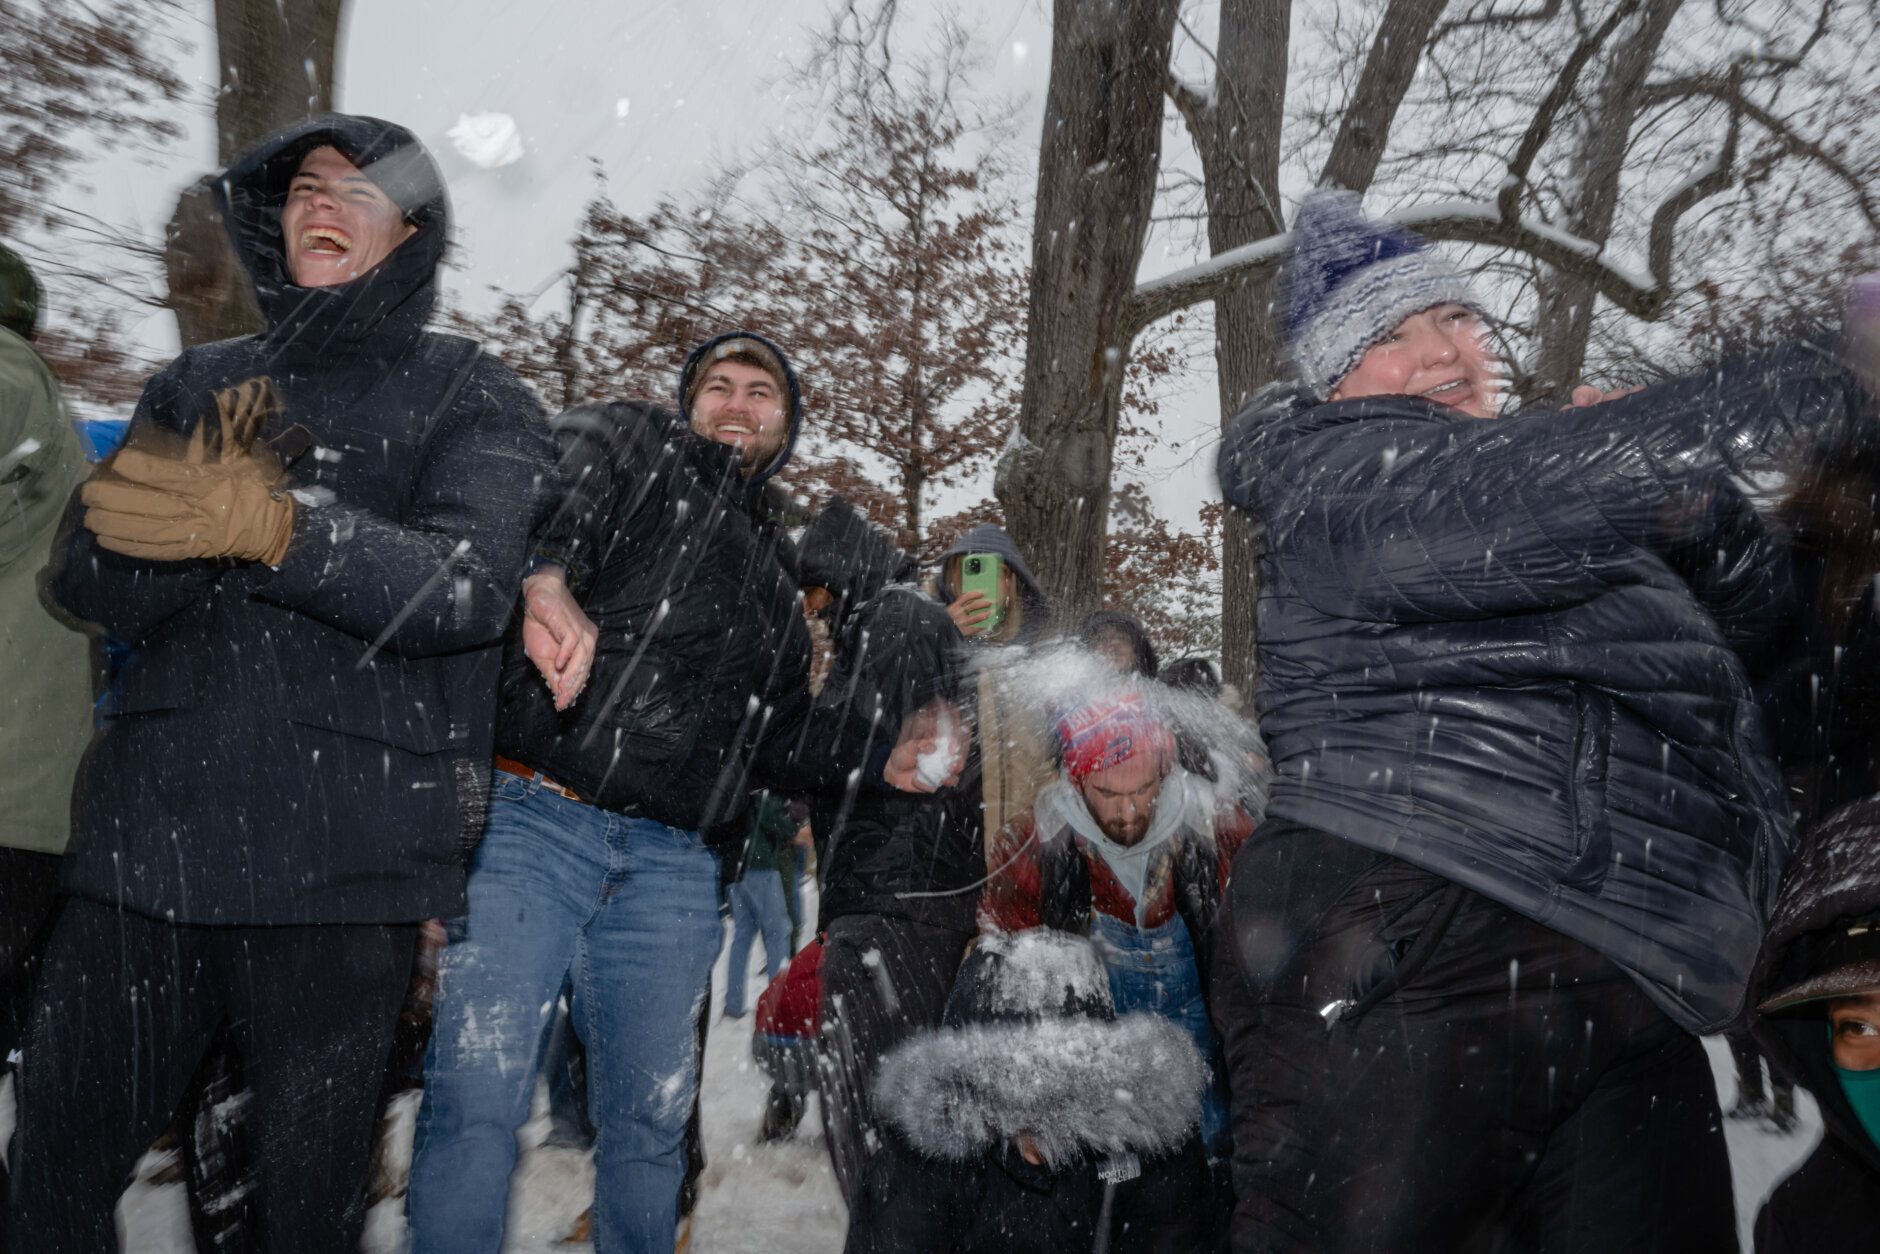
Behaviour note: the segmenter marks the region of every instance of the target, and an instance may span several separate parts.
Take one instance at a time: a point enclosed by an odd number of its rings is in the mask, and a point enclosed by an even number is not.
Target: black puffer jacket
[[[1261,721],[1278,775],[1267,814],[1324,830],[1445,876],[1593,947],[1629,971],[1678,1023],[1710,1031],[1738,1017],[1765,916],[1791,839],[1786,803],[1741,659],[1783,623],[1792,595],[1785,552],[1726,475],[1854,415],[1857,392],[1821,345],[1803,342],[1590,408],[1475,422],[1417,398],[1384,397],[1314,405],[1276,390],[1260,395],[1224,444],[1220,472],[1227,500],[1258,512],[1267,527],[1259,617]]]
[[[828,588],[837,598],[828,611],[837,654],[807,737],[797,743],[778,739],[775,749],[791,755],[771,769],[790,778],[779,786],[808,792],[818,856],[821,927],[846,914],[883,914],[971,933],[985,863],[978,752],[972,748],[959,781],[932,794],[901,793],[880,781],[881,769],[904,721],[934,697],[959,699],[963,640],[944,610],[912,585],[913,563],[887,537],[838,496],[818,516],[803,537],[801,556],[804,586]]]
[[[1799,1171],[1779,1185],[1759,1216],[1756,1234],[1757,1254],[1807,1254],[1880,1233],[1880,1148],[1868,1137],[1836,1077],[1823,1005],[1818,1000],[1755,1018],[1752,1034],[1777,1069],[1816,1096],[1826,1128],[1823,1140]],[[1820,944],[1830,933],[1880,913],[1880,797],[1845,806],[1807,835],[1785,877],[1758,966],[1754,992],[1760,1000],[1795,986],[1814,973]]]
[[[49,587],[62,606],[133,646],[119,716],[96,744],[77,780],[77,833],[63,873],[71,892],[187,923],[256,924],[405,921],[462,912],[464,842],[480,834],[500,649],[553,452],[536,403],[511,373],[468,341],[424,332],[449,223],[441,178],[411,133],[375,119],[327,115],[277,133],[229,170],[217,188],[220,207],[268,324],[263,334],[188,349],[147,385],[132,424],[186,431],[213,409],[211,391],[257,375],[270,375],[286,404],[263,438],[298,423],[319,445],[292,468],[300,499],[290,549],[278,570],[238,561],[142,562],[99,548],[72,509]],[[323,143],[339,148],[399,204],[420,230],[367,275],[342,287],[303,289],[287,282],[278,221],[288,182],[306,151]]]
[[[736,451],[692,433],[683,415],[645,402],[577,405],[554,419],[564,500],[535,540],[538,554],[567,568],[570,587],[600,632],[589,683],[570,709],[559,713],[514,632],[505,659],[497,748],[613,811],[644,816],[681,829],[745,831],[736,820],[748,801],[750,753],[767,728],[801,718],[808,701],[809,642],[780,532],[756,516],[766,482],[789,459],[789,446],[758,476],[742,478]],[[800,420],[800,402],[791,380],[791,443]]]

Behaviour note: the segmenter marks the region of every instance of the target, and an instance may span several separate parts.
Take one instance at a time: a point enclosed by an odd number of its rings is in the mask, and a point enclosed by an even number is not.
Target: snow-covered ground
[[[704,1066],[702,1116],[707,1158],[688,1254],[836,1254],[845,1242],[846,1216],[829,1164],[814,1100],[794,1140],[770,1147],[755,1144],[769,1082],[750,1056],[750,1018],[724,1020],[720,1013],[727,962],[721,951],[713,982],[715,993]],[[591,1245],[562,1242],[589,1201],[594,1175],[585,1154],[539,1146],[547,1125],[542,1098],[537,1118],[524,1129],[526,1150],[511,1193],[511,1229],[504,1254],[583,1254]],[[1820,1116],[1811,1096],[1797,1093],[1798,1129],[1781,1136],[1759,1120],[1726,1118],[1740,1228],[1746,1239],[1754,1214],[1777,1182],[1803,1160],[1821,1136]],[[124,1254],[193,1254],[182,1186],[150,1182],[165,1162],[154,1154],[146,1158],[119,1208]],[[370,1216],[363,1248],[368,1254],[402,1254],[407,1245],[401,1199],[382,1203]],[[1733,1108],[1737,1090],[1726,1046],[1708,1040],[1723,1110]],[[398,1135],[407,1154],[417,1094],[401,1099]],[[11,1134],[11,1080],[0,1091],[0,1141]],[[764,987],[760,944],[754,948],[749,1001]],[[813,897],[804,907],[814,917]]]
[[[687,1254],[836,1254],[845,1242],[847,1219],[821,1134],[820,1112],[814,1099],[793,1140],[765,1147],[755,1144],[770,1081],[751,1059],[751,1016],[729,1021],[720,1015],[728,962],[722,948],[713,979],[714,996],[702,1080],[702,1119],[707,1161]],[[562,1242],[588,1203],[594,1182],[587,1154],[539,1145],[547,1129],[545,1090],[538,1094],[537,1117],[523,1129],[526,1148],[512,1188],[507,1254],[583,1254],[591,1244]],[[119,1209],[124,1254],[194,1254],[182,1185],[151,1185],[150,1176],[164,1165],[162,1156],[147,1156]],[[368,1254],[402,1254],[408,1245],[401,1198],[377,1206],[369,1218],[362,1249]],[[417,1093],[400,1098],[396,1136],[407,1156],[416,1112]],[[765,984],[761,941],[753,947],[747,1004],[752,1006]],[[0,1114],[7,1135],[12,1121],[10,1087]],[[814,888],[806,885],[804,912],[815,917]]]

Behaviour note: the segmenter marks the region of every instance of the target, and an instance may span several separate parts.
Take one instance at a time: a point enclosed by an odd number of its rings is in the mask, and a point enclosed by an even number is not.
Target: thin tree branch
[[[1435,240],[1488,246],[1518,251],[1552,267],[1584,277],[1615,306],[1646,322],[1660,318],[1672,295],[1671,255],[1676,223],[1696,203],[1730,186],[1740,124],[1734,112],[1721,151],[1664,199],[1652,215],[1648,248],[1649,274],[1642,276],[1610,260],[1601,246],[1532,220],[1509,214],[1500,201],[1454,200],[1413,207],[1386,215],[1386,219]],[[1156,320],[1200,302],[1213,299],[1278,268],[1292,248],[1291,232],[1225,252],[1197,265],[1138,285],[1118,322],[1131,336]]]
[[[1497,202],[1503,219],[1512,221],[1518,217],[1520,194],[1527,184],[1532,163],[1544,144],[1559,113],[1571,96],[1583,69],[1621,22],[1637,11],[1638,0],[1622,0],[1595,31],[1581,39],[1562,67],[1547,97],[1541,102],[1508,165],[1508,175],[1498,192]]]
[[[1655,104],[1695,96],[1708,96],[1738,111],[1777,138],[1793,153],[1817,163],[1845,184],[1854,195],[1862,215],[1876,232],[1880,232],[1880,208],[1868,191],[1865,180],[1819,142],[1798,133],[1786,120],[1745,96],[1737,70],[1725,78],[1696,76],[1665,81],[1649,86]]]

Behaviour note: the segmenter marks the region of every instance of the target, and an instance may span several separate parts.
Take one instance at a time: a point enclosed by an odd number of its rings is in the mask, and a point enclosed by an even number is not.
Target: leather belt
[[[548,777],[539,771],[522,763],[499,754],[494,756],[494,766],[498,769],[536,782],[543,788],[569,799],[585,805],[594,805],[592,801]]]

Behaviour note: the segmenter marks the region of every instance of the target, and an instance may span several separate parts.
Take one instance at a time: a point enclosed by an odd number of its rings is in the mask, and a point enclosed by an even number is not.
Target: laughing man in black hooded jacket
[[[11,1248],[88,1254],[115,1248],[114,1203],[136,1158],[162,1128],[218,1024],[231,1024],[253,1095],[265,1226],[273,1252],[356,1249],[375,1096],[410,971],[419,920],[462,911],[462,842],[480,827],[500,650],[553,451],[534,401],[508,371],[468,341],[424,332],[449,222],[441,177],[410,132],[375,119],[328,114],[274,135],[234,165],[217,185],[218,206],[267,322],[262,334],[191,348],[147,384],[123,450],[82,488],[48,578],[54,599],[133,647],[120,712],[93,747],[78,780],[75,837],[62,873],[70,899],[52,941],[20,1075]]]

